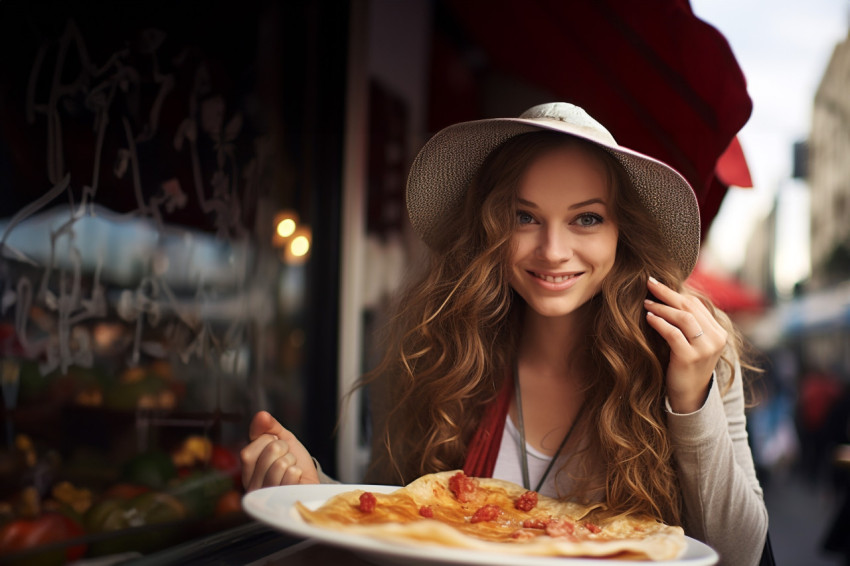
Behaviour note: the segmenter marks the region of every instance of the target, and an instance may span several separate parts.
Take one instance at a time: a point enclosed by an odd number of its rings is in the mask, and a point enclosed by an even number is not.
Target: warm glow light
[[[298,228],[299,216],[294,210],[283,210],[274,215],[274,230],[272,242],[275,247],[281,248],[287,245],[287,241],[295,234]]]
[[[309,226],[300,225],[288,240],[283,250],[281,258],[287,265],[301,265],[305,263],[309,255],[312,241],[312,233]]]
[[[307,254],[309,250],[310,246],[310,242],[307,237],[302,235],[297,237],[293,239],[290,245],[292,254],[297,257],[301,257]]]
[[[286,218],[277,223],[277,234],[282,237],[286,238],[290,236],[295,232],[296,226],[296,222],[291,218]]]

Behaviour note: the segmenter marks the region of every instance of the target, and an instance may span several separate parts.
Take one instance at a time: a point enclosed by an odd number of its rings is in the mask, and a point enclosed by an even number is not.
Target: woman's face
[[[614,264],[619,230],[614,220],[608,174],[601,159],[577,145],[568,145],[550,150],[534,160],[520,180],[517,196],[516,227],[512,236],[513,252],[511,258],[511,285],[535,312],[544,317],[566,316],[574,312],[599,292],[604,279]]]

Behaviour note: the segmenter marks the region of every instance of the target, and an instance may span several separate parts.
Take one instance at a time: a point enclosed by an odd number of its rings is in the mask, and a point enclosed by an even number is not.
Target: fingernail
[[[655,302],[649,299],[645,299],[644,302],[645,304],[650,305],[655,304]]]
[[[651,318],[656,316],[655,314],[650,311],[647,311],[647,318]]]
[[[658,284],[658,280],[652,276],[650,276],[649,279],[650,282],[654,284]]]

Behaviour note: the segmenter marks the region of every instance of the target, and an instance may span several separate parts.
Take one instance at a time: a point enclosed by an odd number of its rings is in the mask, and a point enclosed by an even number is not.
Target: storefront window
[[[304,377],[316,363],[316,312],[310,282],[337,259],[327,252],[315,263],[315,246],[333,249],[334,201],[317,213],[318,169],[339,169],[333,142],[312,139],[304,132],[323,123],[304,102],[325,78],[300,63],[323,29],[306,7],[281,7],[273,3],[213,3],[203,6],[161,2],[114,6],[67,2],[48,10],[23,3],[0,4],[4,56],[0,72],[0,380],[3,404],[0,428],[0,556],[66,561],[82,557],[146,553],[245,521],[238,450],[246,443],[249,419],[257,409],[269,409],[295,430],[303,429],[311,394],[333,376]]]

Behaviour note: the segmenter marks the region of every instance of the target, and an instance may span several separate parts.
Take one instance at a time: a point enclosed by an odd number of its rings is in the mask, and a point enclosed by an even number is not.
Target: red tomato
[[[140,484],[122,483],[118,483],[111,486],[104,492],[103,497],[104,499],[112,498],[126,500],[131,499],[143,494],[151,491],[151,488]]]
[[[220,471],[233,478],[235,486],[241,486],[241,464],[239,458],[232,452],[220,445],[213,444],[209,462],[210,467]]]
[[[238,490],[230,490],[218,498],[215,510],[215,516],[221,517],[233,513],[241,511],[242,509],[241,503],[242,495]]]
[[[359,511],[366,513],[372,513],[375,509],[377,504],[377,500],[375,495],[371,492],[365,492],[360,495],[359,502]]]
[[[50,543],[62,541],[81,536],[85,533],[82,527],[70,518],[58,512],[47,512],[34,519],[16,519],[4,525],[0,530],[0,556],[33,548]],[[66,549],[64,558],[68,561],[77,560],[85,554],[86,545],[77,545]]]

